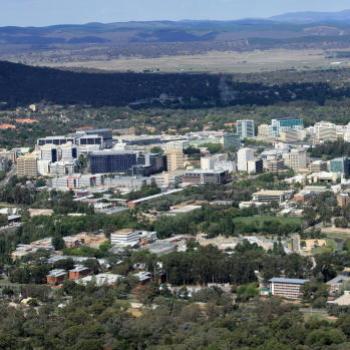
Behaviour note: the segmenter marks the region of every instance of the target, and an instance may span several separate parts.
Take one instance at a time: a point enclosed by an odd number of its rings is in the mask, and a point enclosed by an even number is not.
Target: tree
[[[249,300],[258,296],[259,295],[259,291],[256,284],[254,283],[249,284],[243,285],[238,287],[236,292],[237,294],[237,300],[243,302],[245,302]]]
[[[306,339],[306,344],[311,346],[314,347],[329,346],[335,344],[340,344],[346,341],[346,338],[343,332],[339,329],[318,329],[311,331],[308,335]]]
[[[162,148],[158,146],[155,146],[151,148],[150,152],[152,153],[159,154],[163,154],[164,152]]]
[[[326,305],[328,294],[328,287],[325,283],[319,282],[315,280],[312,280],[304,285],[303,288],[303,301],[309,303],[311,303],[313,307],[317,307],[318,308],[323,307],[327,306]]]
[[[65,247],[65,243],[64,239],[60,236],[57,235],[52,238],[52,244],[55,250],[63,250]]]

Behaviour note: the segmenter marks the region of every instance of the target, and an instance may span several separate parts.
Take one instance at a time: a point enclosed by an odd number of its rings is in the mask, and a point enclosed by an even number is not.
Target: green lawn
[[[234,219],[235,226],[238,233],[245,234],[256,234],[260,233],[264,234],[281,235],[287,235],[292,233],[299,232],[303,220],[299,218],[289,217],[263,216],[253,216],[251,217],[238,217]]]
[[[312,249],[312,255],[318,255],[326,253],[331,253],[335,251],[337,246],[336,247],[336,242],[332,239],[326,239],[327,244],[326,245],[325,247],[319,247]]]

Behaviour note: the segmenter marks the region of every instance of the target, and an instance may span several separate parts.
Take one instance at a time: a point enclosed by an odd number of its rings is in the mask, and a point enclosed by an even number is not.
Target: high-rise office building
[[[17,176],[20,177],[24,177],[33,178],[38,176],[37,159],[37,158],[35,154],[29,154],[17,158]]]
[[[254,160],[255,158],[254,154],[254,150],[250,148],[241,148],[237,153],[237,170],[247,172],[248,170],[248,161]]]
[[[286,166],[294,170],[294,171],[298,171],[302,169],[306,169],[308,165],[308,158],[306,150],[302,149],[293,149],[288,153],[283,155],[284,162]]]
[[[137,153],[133,152],[123,151],[125,152],[108,150],[104,151],[92,152],[89,156],[90,165],[90,169],[92,174],[106,173],[125,173],[131,170],[133,166],[137,165]]]
[[[322,122],[324,121],[317,123],[314,125],[315,137],[315,143],[317,144],[325,142],[333,142],[337,140],[337,134],[336,125],[332,123],[328,122]]]
[[[148,153],[144,154],[139,154],[137,161],[137,165],[132,168],[132,175],[150,176],[154,174],[159,173],[165,170],[166,170],[166,156],[156,153]]]
[[[270,131],[270,135],[273,137],[279,137],[281,132],[284,131],[291,129],[295,129],[300,130],[304,128],[304,126],[303,119],[299,118],[281,118],[277,119],[273,119],[271,122]]]
[[[73,142],[69,142],[64,144],[59,145],[51,144],[47,144],[38,147],[38,156],[39,160],[46,161],[53,163],[60,161],[69,162],[73,162],[78,157],[77,146],[72,143]]]
[[[336,158],[331,160],[330,163],[330,172],[337,173],[344,175],[345,177],[349,177],[350,173],[350,159],[346,157],[341,157],[343,158]]]
[[[172,149],[168,149],[166,154],[167,164],[167,169],[169,172],[173,172],[184,168],[185,156],[182,149],[180,148],[174,148]]]
[[[261,159],[255,159],[253,160],[249,160],[247,163],[247,170],[249,174],[258,174],[263,173],[263,160]]]
[[[237,149],[240,148],[241,144],[241,141],[239,136],[234,134],[229,133],[225,133],[222,137],[221,140],[224,150],[228,150],[233,148]]]
[[[262,139],[269,139],[267,138],[271,137],[270,132],[270,126],[267,124],[260,124],[258,127],[258,137]]]
[[[244,120],[238,120],[236,123],[236,128],[237,134],[240,138],[242,140],[246,138],[253,138],[255,135],[255,125],[254,120],[250,120],[246,119]]]

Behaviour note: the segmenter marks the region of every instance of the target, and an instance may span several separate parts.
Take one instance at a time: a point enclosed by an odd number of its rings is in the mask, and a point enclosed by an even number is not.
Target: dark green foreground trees
[[[132,316],[126,302],[116,299],[116,290],[112,288],[78,287],[66,286],[65,295],[70,297],[69,302],[58,307],[54,302],[39,307],[31,306],[14,309],[3,303],[0,307],[0,348],[20,350],[38,349],[67,350],[132,350],[136,349],[165,350],[185,350],[190,349],[213,350],[344,350],[350,347],[350,335],[348,327],[350,320],[350,316],[343,316],[336,323],[311,317],[307,321],[294,305],[280,304],[277,300],[256,301],[245,304],[233,305],[231,300],[213,292],[206,304],[179,300],[159,296],[152,301],[158,307],[143,309],[139,317]]]

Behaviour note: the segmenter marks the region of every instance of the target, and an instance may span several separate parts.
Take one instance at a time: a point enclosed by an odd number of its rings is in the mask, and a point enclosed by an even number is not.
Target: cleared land
[[[327,235],[332,238],[350,238],[350,228],[343,228],[331,227],[327,227],[325,228],[321,228],[321,232]]]
[[[301,70],[336,67],[350,67],[350,59],[346,58],[340,59],[333,59],[327,58],[324,50],[299,50],[275,49],[262,51],[258,50],[250,52],[220,52],[214,51],[199,55],[166,56],[158,58],[124,58],[109,60],[97,60],[77,62],[55,63],[40,63],[38,64],[53,67],[95,69],[111,71],[133,71],[138,72],[149,71],[153,72],[157,71],[164,72],[210,72],[217,73],[221,72],[230,73],[242,73],[270,71],[295,68]]]

